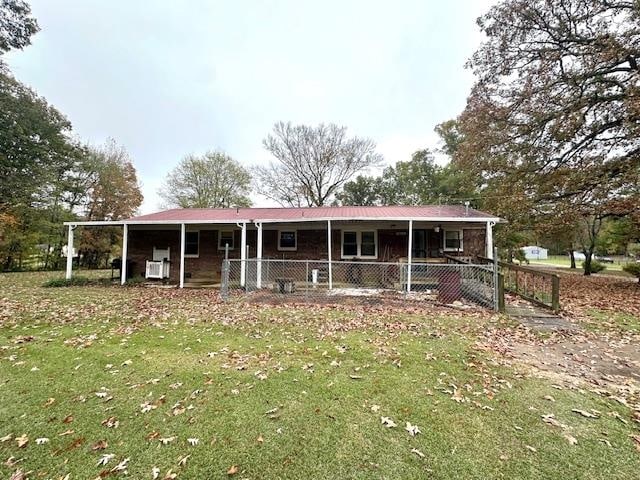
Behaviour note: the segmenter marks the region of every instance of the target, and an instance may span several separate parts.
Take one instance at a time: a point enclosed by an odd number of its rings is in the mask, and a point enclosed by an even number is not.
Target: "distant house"
[[[548,259],[548,250],[542,247],[536,246],[526,246],[521,249],[524,253],[527,260],[544,260]]]
[[[123,226],[122,282],[132,275],[139,277],[162,278],[181,287],[187,282],[204,277],[219,281],[224,258],[249,259],[325,260],[331,264],[344,261],[387,262],[442,262],[445,256],[473,257],[478,256],[492,257],[493,247],[492,228],[501,218],[460,205],[433,205],[429,206],[399,206],[284,208],[174,209],[118,221],[64,222],[69,228],[68,243],[72,248],[75,226],[92,227]],[[67,278],[71,277],[71,261],[67,265]]]

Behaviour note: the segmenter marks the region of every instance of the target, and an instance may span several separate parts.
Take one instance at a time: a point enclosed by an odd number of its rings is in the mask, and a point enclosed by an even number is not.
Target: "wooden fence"
[[[504,291],[508,291],[542,307],[550,309],[556,313],[560,311],[560,277],[556,274],[529,267],[525,267],[507,262],[498,261],[499,270],[498,285],[498,301],[501,311],[504,310]],[[480,256],[477,261],[487,263],[493,263],[495,260]]]

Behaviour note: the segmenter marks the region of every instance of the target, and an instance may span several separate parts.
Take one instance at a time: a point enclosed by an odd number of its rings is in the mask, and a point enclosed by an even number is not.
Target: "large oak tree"
[[[477,22],[488,38],[470,60],[470,65],[477,79],[459,123],[465,139],[457,155],[466,167],[480,172],[485,182],[487,203],[514,225],[574,222],[584,227],[583,248],[587,256],[585,273],[589,273],[589,266],[602,220],[610,216],[626,214],[638,208],[638,184],[640,180],[640,13],[636,0],[506,0],[495,6]]]

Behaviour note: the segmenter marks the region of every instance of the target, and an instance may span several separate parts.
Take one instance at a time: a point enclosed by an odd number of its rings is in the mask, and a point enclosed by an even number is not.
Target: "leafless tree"
[[[344,184],[357,173],[380,164],[383,157],[375,152],[375,144],[371,139],[347,136],[347,128],[331,124],[314,127],[280,122],[274,125],[273,132],[263,142],[264,147],[278,160],[266,166],[259,166],[254,168],[258,193],[277,202],[281,205],[294,207],[327,205]]]

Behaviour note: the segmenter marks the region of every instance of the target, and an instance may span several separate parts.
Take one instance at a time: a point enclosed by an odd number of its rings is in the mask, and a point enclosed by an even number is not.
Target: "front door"
[[[437,232],[433,229],[428,230],[427,242],[428,246],[428,256],[431,258],[437,258],[442,256],[440,252],[441,248],[441,241],[442,235],[441,231]]]
[[[428,255],[427,230],[421,229],[413,230],[412,249],[412,258],[426,258]]]

